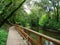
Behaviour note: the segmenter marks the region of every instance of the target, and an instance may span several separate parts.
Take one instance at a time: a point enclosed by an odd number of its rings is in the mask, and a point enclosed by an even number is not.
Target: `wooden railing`
[[[28,41],[28,45],[31,45],[29,44],[34,45],[47,45],[43,42],[47,40],[47,41],[51,42],[55,45],[60,45],[60,41],[58,40],[45,35],[32,30],[21,26],[15,25],[16,30],[22,35],[23,39],[27,39]],[[30,36],[32,33],[36,35],[37,35],[38,39],[37,37],[37,40],[33,38]],[[42,40],[45,39],[44,41]],[[53,44],[48,44],[51,45]],[[34,35],[33,34],[33,36],[34,36]]]

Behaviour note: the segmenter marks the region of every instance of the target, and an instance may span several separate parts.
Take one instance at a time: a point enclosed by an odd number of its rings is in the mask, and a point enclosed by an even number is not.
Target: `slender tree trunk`
[[[59,5],[59,2],[57,2],[58,4],[56,8],[57,8],[57,17],[56,15],[57,19],[57,23],[59,20],[59,7],[58,9]]]

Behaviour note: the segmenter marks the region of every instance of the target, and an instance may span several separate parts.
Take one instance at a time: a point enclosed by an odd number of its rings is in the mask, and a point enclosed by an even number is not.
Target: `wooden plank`
[[[14,26],[10,28],[9,31],[7,42],[7,44],[5,45],[26,45],[28,44],[24,41],[26,40],[23,40],[22,36],[15,30]]]

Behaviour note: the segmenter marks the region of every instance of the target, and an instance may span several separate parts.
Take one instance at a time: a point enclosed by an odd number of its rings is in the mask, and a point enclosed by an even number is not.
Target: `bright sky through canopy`
[[[26,3],[24,6],[24,10],[28,13],[26,14],[30,14],[31,12],[29,6],[28,7]]]
[[[31,12],[30,8],[31,9],[25,2],[24,6],[24,10],[28,13],[26,14],[30,14]],[[39,3],[40,2],[42,1],[40,0],[31,0],[30,2],[31,6],[33,6],[35,1]]]

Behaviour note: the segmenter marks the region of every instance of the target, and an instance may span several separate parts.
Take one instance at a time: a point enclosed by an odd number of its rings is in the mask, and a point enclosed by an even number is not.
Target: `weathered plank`
[[[13,25],[10,29],[9,27],[9,32],[8,36],[7,43],[6,45],[27,45],[26,41],[24,40],[23,39],[19,33],[15,30],[14,26]]]

